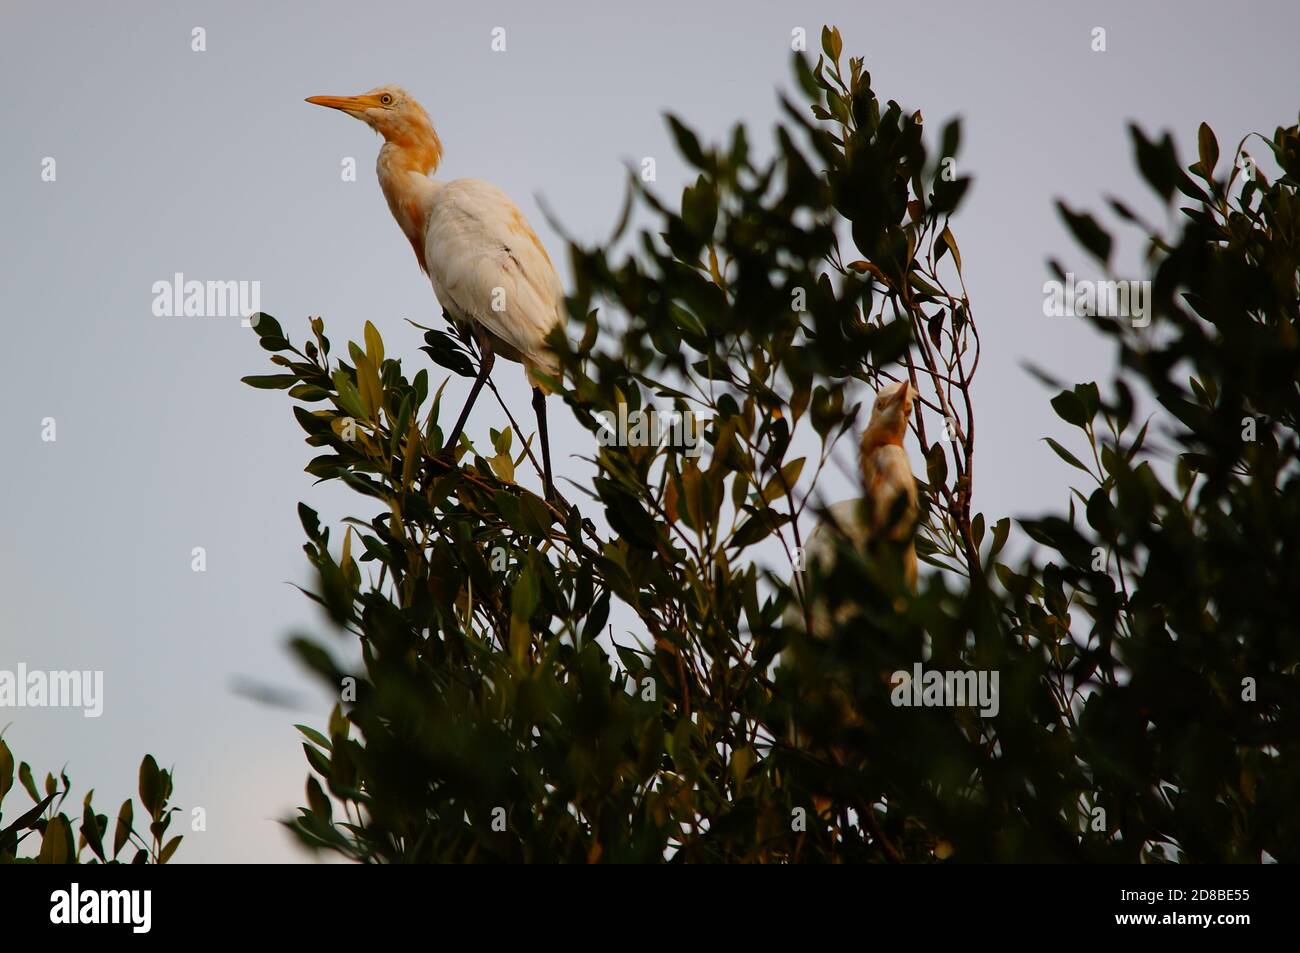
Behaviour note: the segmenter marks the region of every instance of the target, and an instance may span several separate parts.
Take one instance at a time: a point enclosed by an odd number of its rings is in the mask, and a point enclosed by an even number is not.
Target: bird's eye
[[[388,94],[383,94],[380,98],[381,104],[387,106],[392,104],[393,100],[392,95]]]

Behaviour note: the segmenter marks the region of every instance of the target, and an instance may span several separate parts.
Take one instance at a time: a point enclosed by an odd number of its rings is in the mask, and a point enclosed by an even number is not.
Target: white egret
[[[885,387],[878,392],[868,425],[861,438],[859,460],[864,492],[863,498],[841,501],[828,508],[829,519],[819,523],[810,535],[804,548],[803,566],[820,565],[824,571],[830,568],[835,554],[834,532],[838,529],[855,549],[866,551],[872,543],[887,540],[902,544],[903,576],[909,588],[915,590],[918,567],[913,540],[918,514],[917,486],[903,443],[916,394],[909,382],[905,380]],[[818,601],[810,607],[811,631],[821,637],[829,637],[834,623]],[[799,606],[793,605],[787,609],[784,619],[787,625],[804,625],[804,615]]]
[[[495,354],[523,364],[532,389],[542,451],[547,499],[554,498],[545,409],[546,382],[537,375],[557,376],[559,369],[554,353],[547,347],[546,337],[564,321],[564,292],[546,250],[517,206],[497,187],[477,179],[433,180],[443,149],[426,110],[400,86],[387,85],[358,96],[313,96],[306,102],[337,109],[366,123],[385,139],[376,162],[379,182],[394,218],[411,243],[420,266],[429,277],[438,300],[455,321],[473,329],[481,351],[481,366],[466,402],[445,446],[453,453],[469,413],[492,368]]]

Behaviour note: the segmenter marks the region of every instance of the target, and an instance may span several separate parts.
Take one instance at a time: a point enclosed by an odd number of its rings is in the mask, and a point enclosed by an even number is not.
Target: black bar
[[[17,866],[0,869],[1,920],[7,940],[32,935],[68,939],[118,938],[129,942],[271,938],[375,941],[395,930],[413,929],[448,939],[475,923],[496,938],[500,926],[559,936],[576,912],[627,927],[648,917],[643,926],[674,930],[665,918],[706,916],[707,897],[733,897],[735,915],[762,927],[785,920],[795,929],[829,921],[860,924],[874,941],[886,936],[964,939],[982,936],[997,941],[1056,937],[1069,946],[1101,936],[1142,935],[1180,944],[1190,940],[1232,944],[1252,932],[1284,930],[1293,918],[1294,892],[1288,872],[1271,866],[1214,867],[1169,865],[1084,867],[1066,866],[880,866],[812,871],[708,871],[706,881],[682,883],[683,872],[601,874],[524,871],[352,869],[342,865],[262,866]],[[103,891],[148,891],[149,931],[137,933],[131,923],[89,925],[51,922],[69,910],[74,882],[83,909],[100,909]]]

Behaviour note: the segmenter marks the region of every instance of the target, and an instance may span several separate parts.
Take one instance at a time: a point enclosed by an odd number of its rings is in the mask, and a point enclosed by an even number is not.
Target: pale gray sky
[[[1020,367],[1029,360],[1076,381],[1107,374],[1110,349],[1074,320],[1042,317],[1042,287],[1049,255],[1084,264],[1055,218],[1053,197],[1095,208],[1112,192],[1151,212],[1131,163],[1125,121],[1172,130],[1190,162],[1198,122],[1214,125],[1225,152],[1243,135],[1296,119],[1298,6],[1291,0],[1247,4],[1229,13],[1215,3],[1015,4],[826,2],[484,3],[1,2],[0,17],[0,297],[7,343],[0,384],[7,425],[0,494],[0,668],[103,669],[105,713],[34,709],[0,710],[11,747],[41,772],[67,764],[80,792],[93,783],[103,811],[134,791],[137,760],[146,750],[177,770],[176,803],[207,809],[208,831],[188,834],[179,861],[298,860],[302,855],[274,822],[300,801],[306,770],[292,721],[320,722],[328,708],[282,650],[289,632],[321,629],[314,609],[287,581],[307,581],[296,501],[338,516],[346,496],[314,486],[302,469],[310,455],[282,394],[249,390],[238,378],[270,368],[239,319],[153,317],[151,285],[178,272],[200,280],[260,280],[263,305],[300,341],[307,314],[323,315],[338,346],[372,319],[411,373],[425,360],[405,316],[427,323],[436,315],[433,294],[381,198],[372,168],[379,141],[359,123],[301,102],[309,94],[353,94],[387,82],[403,84],[429,109],[447,150],[440,176],[484,178],[500,186],[524,208],[567,279],[567,256],[538,209],[539,194],[573,234],[590,241],[607,234],[619,210],[625,163],[655,156],[661,192],[676,195],[688,174],[674,158],[661,113],[673,110],[709,138],[741,119],[764,152],[789,75],[790,30],[839,24],[847,53],[864,55],[880,95],[923,110],[931,130],[955,113],[965,118],[962,164],[976,184],[955,226],[985,349],[978,380],[977,505],[993,518],[1061,505],[1069,473],[1038,438],[1061,432],[1042,390]],[[558,474],[581,477],[590,439],[553,400],[552,436]],[[303,691],[308,706],[298,713],[260,706],[230,691],[239,676]],[[522,372],[501,361],[494,379],[527,416]],[[471,427],[500,426],[500,409],[482,400]],[[358,181],[340,181],[340,160],[356,157]],[[1107,29],[1107,52],[1090,51],[1092,28]],[[195,546],[207,549],[207,572],[190,570]],[[492,28],[506,29],[507,51],[491,52]],[[192,28],[206,29],[206,52],[191,51]],[[57,441],[40,439],[45,417],[57,420]],[[41,181],[44,158],[56,159],[57,181]]]

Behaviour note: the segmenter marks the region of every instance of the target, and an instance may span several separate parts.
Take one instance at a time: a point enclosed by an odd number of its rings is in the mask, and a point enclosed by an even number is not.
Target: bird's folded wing
[[[867,461],[868,494],[871,501],[872,534],[886,533],[888,538],[899,540],[907,538],[913,530],[918,513],[917,487],[906,453],[900,446],[888,445],[877,449]]]
[[[437,294],[462,317],[477,321],[493,336],[544,369],[554,365],[543,343],[550,330],[562,321],[564,292],[552,263],[519,209],[498,188],[476,180],[459,180],[446,184],[432,211],[426,235],[426,258]]]

